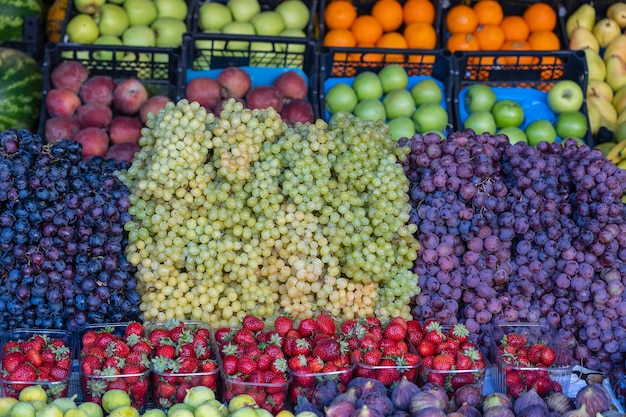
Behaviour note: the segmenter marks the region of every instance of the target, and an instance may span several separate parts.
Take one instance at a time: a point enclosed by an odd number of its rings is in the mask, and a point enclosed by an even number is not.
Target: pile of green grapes
[[[417,227],[409,222],[408,181],[399,162],[411,151],[392,140],[385,124],[362,121],[348,114],[339,116],[328,124],[324,121],[288,128],[274,109],[251,110],[230,99],[219,116],[207,112],[203,107],[183,99],[166,107],[148,121],[140,143],[142,147],[127,171],[118,172],[118,177],[129,187],[133,220],[125,225],[130,237],[125,255],[136,268],[144,320],[162,321],[172,319],[201,320],[216,326],[237,326],[246,313],[271,319],[285,312],[297,319],[312,317],[322,310],[341,320],[374,314],[381,319],[399,316],[410,318],[410,299],[419,293],[418,277],[411,271],[419,246],[414,236]]]

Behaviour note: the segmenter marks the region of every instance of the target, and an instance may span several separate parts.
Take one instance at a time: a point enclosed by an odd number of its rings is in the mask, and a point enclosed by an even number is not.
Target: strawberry
[[[125,331],[125,336],[127,337],[134,334],[134,335],[141,336],[143,335],[143,331],[144,331],[142,324],[141,324],[137,322],[131,322],[126,326]]]
[[[53,381],[62,381],[66,380],[69,376],[69,368],[54,366],[50,371],[50,379]],[[47,378],[41,378],[41,373],[40,375],[40,379],[49,379]]]
[[[6,353],[2,360],[2,368],[4,371],[11,372],[17,368],[20,364],[26,361],[25,355],[21,352],[17,351]]]
[[[384,337],[394,341],[401,341],[405,339],[406,333],[406,328],[400,324],[396,322],[390,322],[385,328],[383,335]]]
[[[335,320],[330,316],[324,313],[320,313],[316,319],[317,325],[317,331],[323,334],[330,335],[336,335],[337,331]]]
[[[97,335],[96,331],[90,330],[84,333],[81,339],[82,346],[85,347],[91,346],[95,344],[97,340]]]
[[[218,344],[222,344],[230,340],[232,340],[232,336],[234,333],[231,328],[225,327],[224,327],[217,329],[214,333],[215,340],[216,340]]]
[[[397,367],[396,362],[390,359],[384,359],[380,362],[380,366],[384,367],[377,370],[376,378],[386,386],[389,386],[400,379],[401,379],[401,371]]]
[[[536,379],[532,385],[532,387],[536,388],[537,394],[538,394],[543,397],[547,396],[551,391],[551,381],[549,377],[540,377]]]
[[[468,370],[473,368],[473,363],[472,359],[468,356],[464,354],[459,354],[456,359],[456,369],[461,370]]]
[[[328,338],[321,341],[314,347],[312,351],[312,355],[320,358],[324,361],[332,361],[338,359],[346,348],[345,342],[341,342],[336,339],[332,338]]]
[[[454,358],[450,354],[444,353],[435,356],[433,360],[433,369],[438,370],[449,370],[453,367],[455,362]]]
[[[35,368],[31,364],[27,363],[21,363],[11,372],[9,372],[7,379],[10,381],[18,381],[29,382],[37,380],[37,372]]]
[[[284,358],[285,355],[279,345],[273,344],[267,344],[264,349],[263,352],[269,355],[272,359]]]
[[[293,356],[298,355],[306,355],[310,353],[311,351],[311,345],[308,340],[303,338],[300,338],[295,341],[295,344],[293,350]]]
[[[369,350],[362,354],[362,357],[361,362],[367,365],[372,366],[377,366],[380,362],[382,358],[382,353],[380,350],[376,349],[371,349],[373,350]]]
[[[511,346],[518,349],[522,347],[526,344],[527,340],[524,336],[514,333],[510,333],[508,334],[503,336],[501,340],[501,345],[506,346]]]
[[[343,335],[350,336],[355,334],[355,329],[357,326],[357,320],[355,319],[350,319],[343,322],[342,322],[340,326],[340,330]]]
[[[160,398],[166,398],[168,399],[176,395],[176,386],[173,385],[169,383],[158,383],[156,393],[157,391],[157,396]]]
[[[180,357],[176,360],[180,363],[180,368],[178,369],[178,373],[192,373],[197,372],[199,366],[199,362],[198,359],[191,357]]]
[[[222,358],[222,366],[225,374],[228,375],[233,375],[237,372],[238,368],[238,363],[239,361],[237,357],[233,355],[227,355]]]
[[[33,367],[37,368],[41,366],[43,362],[43,359],[40,350],[30,350],[26,351],[26,361],[30,362]]]
[[[529,347],[527,354],[528,359],[532,365],[542,364],[541,363],[541,358],[542,352],[544,349],[545,345],[539,344],[533,344],[533,345]]]
[[[258,365],[257,364],[252,358],[248,357],[241,357],[238,361],[237,371],[245,375],[249,375],[251,374],[258,369]]]
[[[248,329],[244,328],[241,328],[235,333],[233,337],[233,341],[238,344],[255,344],[256,340],[253,333]]]
[[[445,377],[443,373],[428,372],[426,379],[428,383],[429,382],[434,383],[438,385],[443,387],[445,384]]]
[[[259,318],[253,315],[247,314],[249,315],[244,316],[244,318],[242,324],[243,328],[244,328],[254,333],[261,331],[264,327],[265,326],[262,320]]]
[[[563,392],[563,388],[561,384],[559,382],[555,380],[551,380],[550,391],[553,392]]]
[[[431,321],[428,325],[425,326],[426,333],[425,335],[425,339],[436,345],[440,343],[444,340],[444,336],[443,332],[439,323],[435,321]]]
[[[462,386],[471,384],[475,383],[473,373],[463,372],[465,373],[454,374],[450,379],[450,385],[452,389],[456,390]]]
[[[318,326],[317,321],[311,318],[308,318],[301,321],[298,327],[298,332],[301,337],[307,337],[311,336],[318,331]]]
[[[293,329],[293,322],[289,317],[282,315],[276,318],[274,322],[274,328],[280,336],[285,336],[289,331]]]
[[[450,334],[451,337],[456,340],[460,343],[467,341],[469,337],[469,332],[465,325],[462,323],[458,323],[454,325],[453,324]]]
[[[510,386],[507,386],[507,390],[506,394],[510,397],[514,399],[519,397],[519,396],[523,394],[524,390],[524,385],[520,383],[521,384],[514,384]]]
[[[365,334],[364,334],[359,341],[358,347],[363,350],[370,349],[378,348],[379,346],[379,339],[376,338],[376,336],[369,332]]]
[[[88,375],[95,375],[95,373],[101,369],[101,361],[96,356],[90,355],[86,355],[88,356],[83,357],[81,361],[81,368],[83,372]]]
[[[435,354],[436,346],[435,344],[428,340],[422,340],[416,347],[416,349],[419,355],[423,357],[431,356]]]
[[[547,346],[542,350],[541,355],[541,364],[545,367],[549,367],[554,363],[556,359],[556,355],[553,349]]]
[[[163,339],[169,339],[169,331],[166,329],[162,328],[158,328],[151,331],[148,337],[149,341],[149,342],[152,346],[156,347],[160,346],[163,342]]]
[[[155,352],[154,355],[156,357],[160,357],[168,359],[175,359],[176,357],[176,349],[174,346],[170,345],[162,345],[158,347],[157,347]]]
[[[403,353],[399,346],[386,346],[382,348],[383,352],[383,356],[388,357],[395,357],[402,356]]]
[[[256,360],[258,365],[259,370],[264,371],[270,369],[273,358],[269,355],[265,353],[259,355]]]

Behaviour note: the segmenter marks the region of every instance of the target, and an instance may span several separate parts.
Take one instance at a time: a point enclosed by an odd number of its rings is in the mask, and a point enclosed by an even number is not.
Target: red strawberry
[[[451,337],[460,342],[465,342],[468,338],[470,333],[466,327],[463,323],[456,323],[452,328],[450,334]]]
[[[97,334],[96,344],[100,347],[106,349],[114,339],[114,336],[109,332],[105,330],[101,331],[100,330]]]
[[[157,387],[157,393],[158,397],[162,398],[166,398],[168,399],[172,397],[176,394],[176,386],[168,383],[160,383]]]
[[[259,318],[253,315],[247,314],[249,315],[244,316],[244,318],[242,324],[243,328],[247,329],[254,333],[261,331],[264,327],[265,326],[262,320]]]
[[[157,347],[155,352],[155,356],[157,357],[161,357],[169,359],[175,359],[176,357],[176,350],[174,346],[170,345],[162,345],[158,347]]]
[[[549,394],[552,390],[551,389],[551,381],[549,377],[540,377],[535,380],[533,385],[532,386],[536,388],[537,394],[538,394],[543,397],[544,397]]]
[[[510,386],[507,386],[507,390],[506,394],[510,397],[514,399],[519,397],[524,391],[524,387],[521,383],[519,384],[514,384]]]
[[[276,318],[274,322],[274,328],[280,336],[285,336],[289,331],[293,329],[293,322],[289,317],[282,315]]]
[[[57,367],[52,367],[51,371],[50,372],[50,379],[54,381],[62,381],[66,380],[69,376],[69,369],[65,368]]]
[[[468,370],[473,368],[473,363],[472,359],[468,356],[464,354],[459,354],[456,359],[456,369],[461,370]]]
[[[28,363],[21,363],[11,372],[8,375],[7,379],[10,381],[24,381],[29,382],[37,380],[37,371],[33,367],[33,366]]]
[[[298,327],[298,332],[301,337],[305,337],[312,336],[316,331],[317,333],[318,327],[317,322],[313,319],[312,318],[308,318],[301,321]]]
[[[559,382],[555,380],[551,380],[551,385],[550,387],[552,392],[563,392],[563,390],[562,386]]]
[[[259,355],[257,359],[256,358],[259,370],[264,371],[270,369],[271,364],[273,360],[273,358],[269,355],[265,353]]]
[[[253,333],[248,329],[244,328],[240,328],[242,329],[237,330],[233,337],[233,341],[238,344],[255,344],[256,340]]]
[[[90,355],[86,355],[88,356],[83,357],[81,361],[81,367],[84,374],[91,375],[95,375],[95,372],[101,369],[101,364],[100,360],[96,356]]]
[[[340,326],[340,330],[343,335],[350,336],[354,334],[355,334],[355,329],[358,323],[356,319],[350,319],[343,322],[342,322]]]
[[[248,357],[243,357],[239,358],[238,362],[237,371],[245,375],[249,375],[251,374],[258,369],[258,365],[257,364],[252,358]]]
[[[344,342],[340,342],[333,338],[322,339],[312,350],[312,355],[320,358],[324,361],[332,361],[340,358],[341,354],[344,352],[347,347]]]
[[[433,369],[438,370],[449,370],[453,367],[455,362],[454,357],[446,353],[442,353],[435,356],[433,360]]]
[[[86,331],[83,335],[81,339],[81,342],[83,347],[87,347],[95,344],[97,340],[98,337],[96,332],[92,330],[88,331]]]
[[[427,325],[425,327],[425,332],[426,330],[425,339],[436,345],[440,343],[444,340],[444,335],[442,329],[440,325],[437,321],[432,321]]]
[[[149,335],[148,337],[150,344],[156,348],[162,344],[163,339],[168,339],[169,337],[169,333],[167,329],[161,328],[157,328],[153,330],[152,330]]]
[[[30,350],[26,352],[26,360],[29,362],[36,368],[42,365],[43,361],[42,355],[40,350]]]
[[[472,373],[464,372],[465,373],[461,373],[453,375],[450,379],[450,386],[455,390],[461,387],[462,386],[472,384],[475,382],[474,377]]]
[[[427,382],[435,383],[436,384],[440,386],[445,386],[445,378],[444,374],[441,373],[429,372],[427,378]]]
[[[544,367],[549,367],[554,363],[556,359],[556,355],[553,349],[547,346],[542,350],[541,355],[541,363],[542,363]]]
[[[383,333],[383,337],[396,341],[401,341],[405,339],[406,333],[406,328],[398,323],[389,323],[386,327]]]
[[[214,333],[215,340],[220,344],[224,343],[232,339],[232,335],[233,333],[232,329],[231,329],[227,327],[224,327],[217,329]]]
[[[544,349],[545,345],[539,344],[535,344],[531,346],[530,346],[527,353],[528,360],[534,365],[535,364],[540,364],[541,362],[541,358],[542,352]]]
[[[125,330],[125,336],[133,335],[142,336],[143,334],[143,329],[144,331],[142,324],[141,324],[137,322],[132,322],[127,325],[127,326]]]
[[[401,379],[401,374],[400,370],[396,367],[396,362],[390,359],[384,359],[380,362],[380,366],[384,366],[385,368],[378,369],[377,373],[376,378],[386,386],[389,386],[400,379]]]
[[[8,372],[12,372],[14,370],[22,363],[26,361],[26,357],[23,353],[18,351],[13,351],[15,352],[10,352],[6,354],[3,358],[2,363],[2,369]]]
[[[423,357],[431,356],[435,354],[436,347],[435,344],[427,340],[422,340],[416,347],[416,349],[419,355]]]
[[[301,338],[300,338],[295,341],[295,344],[293,348],[293,355],[306,355],[310,353],[311,351],[311,346],[307,339]]]
[[[379,346],[379,340],[376,336],[369,332],[365,334],[364,334],[359,341],[359,343],[358,347],[365,350],[367,349],[371,349],[378,348]]]
[[[186,358],[178,358],[179,364],[180,362],[180,367],[178,371],[180,373],[192,373],[197,372],[199,365],[199,361],[195,358],[188,357]]]
[[[225,374],[228,375],[233,375],[237,372],[238,368],[238,359],[236,356],[232,355],[227,355],[222,358],[222,366]]]
[[[362,354],[362,362],[367,365],[372,366],[377,366],[380,362],[382,358],[382,353],[380,350],[376,349],[372,349]]]
[[[522,347],[526,344],[527,340],[524,336],[514,333],[510,333],[508,334],[503,336],[501,340],[501,344],[504,346],[511,346],[518,349]]]
[[[329,335],[335,335],[337,331],[335,320],[330,316],[324,313],[320,313],[316,319],[318,330],[321,333]]]
[[[267,354],[271,357],[275,359],[282,358],[285,356],[280,346],[273,344],[267,344],[264,349],[263,352]]]
[[[386,346],[382,348],[383,350],[383,356],[388,357],[397,357],[402,356],[403,352],[400,348],[399,346]]]

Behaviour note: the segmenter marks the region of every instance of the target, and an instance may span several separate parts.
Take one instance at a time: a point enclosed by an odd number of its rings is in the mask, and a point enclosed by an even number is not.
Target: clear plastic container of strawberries
[[[515,399],[530,389],[535,389],[540,396],[545,397],[554,392],[568,392],[571,374],[574,363],[572,353],[565,343],[551,327],[536,323],[515,322],[495,325],[491,335],[492,345],[492,353],[495,362],[494,377],[494,389]]]

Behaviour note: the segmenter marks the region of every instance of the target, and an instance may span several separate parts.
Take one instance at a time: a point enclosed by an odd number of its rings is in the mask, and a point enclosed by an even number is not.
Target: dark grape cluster
[[[0,330],[22,327],[52,328],[74,330],[84,324],[138,319],[140,298],[135,288],[134,267],[127,261],[124,253],[127,237],[123,226],[129,219],[129,190],[113,175],[117,170],[127,168],[127,164],[100,158],[82,159],[81,146],[78,142],[66,140],[53,144],[44,144],[40,136],[25,130],[10,129],[0,133]]]
[[[411,154],[403,163],[404,172],[411,181],[410,198],[413,209],[410,220],[418,225],[417,237],[422,246],[414,265],[422,292],[412,300],[412,312],[415,318],[422,320],[434,318],[447,323],[464,322],[473,334],[487,334],[493,323],[519,321],[543,323],[555,327],[589,368],[608,371],[626,358],[626,263],[626,209],[621,199],[626,189],[626,171],[619,169],[599,152],[572,140],[561,143],[540,143],[536,148],[522,143],[511,145],[504,135],[476,134],[470,130],[451,133],[445,141],[434,133],[401,140],[411,146]]]

